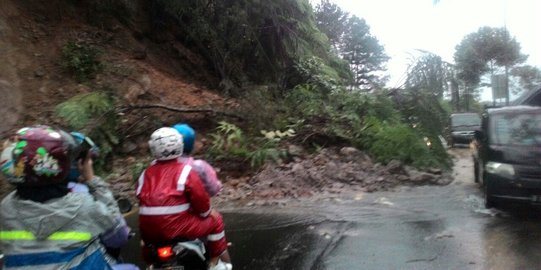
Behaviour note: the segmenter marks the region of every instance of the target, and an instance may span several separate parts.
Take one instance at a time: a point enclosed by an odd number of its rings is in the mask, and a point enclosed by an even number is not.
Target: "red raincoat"
[[[164,161],[155,161],[140,175],[137,196],[140,202],[139,215],[139,224],[142,238],[145,243],[156,244],[167,242],[176,238],[199,239],[203,238],[207,240],[207,244],[211,258],[219,256],[227,249],[227,243],[225,237],[223,220],[221,215],[214,211],[211,215],[210,199],[197,173],[190,165],[182,163],[179,159]]]

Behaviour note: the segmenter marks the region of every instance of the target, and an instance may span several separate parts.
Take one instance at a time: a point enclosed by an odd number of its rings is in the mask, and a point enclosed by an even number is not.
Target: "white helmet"
[[[169,160],[174,159],[182,155],[183,149],[183,137],[176,129],[168,127],[163,127],[153,132],[148,143],[151,153],[155,159],[160,160]]]

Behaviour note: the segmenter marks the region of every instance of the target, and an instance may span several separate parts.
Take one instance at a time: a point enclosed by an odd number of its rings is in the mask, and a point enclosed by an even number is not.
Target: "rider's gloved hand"
[[[78,166],[79,170],[81,173],[80,181],[84,183],[85,182],[91,181],[95,176],[93,168],[93,162],[90,151],[86,157],[80,160],[79,159]]]

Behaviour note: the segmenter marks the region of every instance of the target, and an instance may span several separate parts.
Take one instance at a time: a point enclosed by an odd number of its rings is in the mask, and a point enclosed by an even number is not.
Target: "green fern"
[[[274,141],[268,139],[266,142],[259,146],[253,151],[249,153],[247,157],[250,161],[250,165],[254,168],[258,168],[264,164],[268,161],[278,162],[281,159],[287,156],[287,150],[279,149]]]
[[[99,91],[78,95],[73,97],[66,101],[60,104],[56,108],[56,114],[65,120],[69,127],[73,130],[79,131],[84,133],[94,140],[100,148],[100,157],[96,162],[96,167],[98,171],[103,171],[106,164],[110,161],[113,149],[119,142],[116,127],[116,115],[114,112],[114,105],[112,99],[106,93]]]
[[[226,152],[237,152],[239,156],[243,152],[242,150],[245,146],[245,139],[241,129],[234,125],[224,121],[221,121],[216,129],[216,133],[211,135],[213,139],[212,144],[209,150],[212,156],[220,157],[227,156]]]
[[[106,113],[113,109],[113,105],[110,98],[104,93],[99,91],[86,94],[77,95],[60,104],[56,108],[56,114],[67,121],[70,127],[77,130],[83,129],[89,122],[89,121]]]
[[[226,159],[231,157],[240,158],[245,161],[250,163],[253,168],[261,167],[268,160],[277,161],[287,155],[287,151],[279,148],[278,143],[282,137],[286,137],[294,131],[278,132],[279,136],[273,136],[255,137],[249,140],[244,135],[241,129],[235,125],[224,121],[222,121],[216,129],[216,133],[212,134],[212,143],[207,154],[214,159]],[[265,131],[261,133],[265,135]]]

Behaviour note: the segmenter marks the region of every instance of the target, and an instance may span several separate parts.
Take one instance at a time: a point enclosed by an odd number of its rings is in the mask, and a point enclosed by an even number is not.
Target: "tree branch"
[[[138,105],[132,105],[122,106],[120,109],[121,111],[139,109],[152,109],[154,108],[163,109],[176,112],[185,113],[210,113],[239,119],[240,120],[244,120],[244,117],[238,115],[233,113],[215,110],[208,108],[200,108],[194,107],[190,108],[176,107],[168,105],[162,104],[142,104]]]

